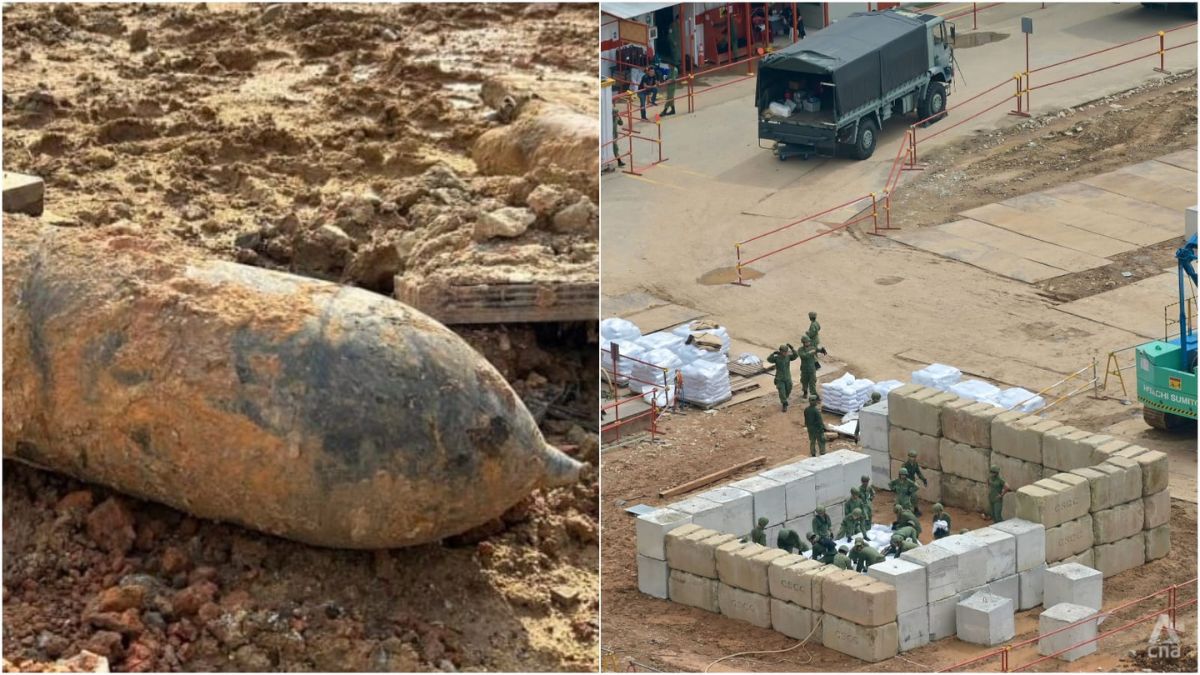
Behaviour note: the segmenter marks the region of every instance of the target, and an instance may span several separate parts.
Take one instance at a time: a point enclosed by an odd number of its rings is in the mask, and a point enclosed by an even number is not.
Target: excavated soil
[[[874,665],[816,644],[804,644],[776,632],[644,595],[637,588],[635,519],[624,510],[639,503],[659,506],[708,489],[664,499],[656,497],[660,491],[763,454],[766,464],[739,472],[714,484],[724,484],[808,455],[808,442],[799,408],[781,414],[774,394],[713,413],[687,409],[684,414],[668,414],[660,426],[665,432],[656,443],[646,439],[604,449],[600,466],[604,484],[602,511],[603,566],[602,575],[604,643],[602,670],[702,671],[716,660],[743,652],[773,652],[743,655],[714,664],[712,672],[930,672],[982,654],[982,648],[953,639],[942,640]],[[1196,577],[1196,504],[1173,499],[1171,518],[1172,551],[1168,556],[1105,581],[1105,606],[1109,607],[1153,593],[1167,585],[1187,581]],[[1103,641],[1099,653],[1071,664],[1045,663],[1036,670],[1109,671],[1130,663],[1130,651],[1145,648],[1153,622]],[[984,515],[949,507],[954,529],[985,527],[989,522]],[[1112,628],[1165,605],[1159,600],[1129,608],[1110,618]],[[1037,635],[1037,608],[1017,615],[1017,640]],[[1195,606],[1179,613],[1182,641],[1194,646]],[[875,514],[888,514],[894,503],[890,492],[881,491],[876,495]],[[1014,652],[1012,665],[1037,659],[1036,649]],[[930,538],[929,504],[922,501],[923,542]],[[849,440],[831,441],[827,450],[853,446]],[[1180,590],[1181,602],[1193,598],[1195,590]],[[998,660],[975,669],[999,670]]]
[[[597,116],[594,70],[595,5],[15,5],[4,8],[4,169],[43,176],[49,225],[174,235],[201,258],[213,256],[392,293],[395,278],[434,278],[451,283],[597,279],[598,187],[594,164],[582,167],[576,148],[590,141],[579,120]],[[498,520],[438,544],[371,553],[316,548],[213,522],[4,460],[4,669],[33,671],[87,666],[90,652],[106,657],[113,670],[594,670],[598,643],[598,480],[593,470],[576,487],[536,492]],[[595,464],[596,334],[594,323],[456,325],[455,330],[499,369],[533,412],[550,442]],[[549,153],[559,161],[532,165]]]

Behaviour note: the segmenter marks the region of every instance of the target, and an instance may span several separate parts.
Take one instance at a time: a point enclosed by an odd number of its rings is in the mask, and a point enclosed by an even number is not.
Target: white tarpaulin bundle
[[[912,371],[912,381],[917,384],[943,390],[947,390],[953,385],[959,382],[962,372],[958,369],[947,365],[934,363],[920,370]]]
[[[647,352],[663,348],[672,349],[683,344],[685,337],[677,335],[673,333],[664,331],[657,331],[643,336],[637,339],[638,344],[644,348]]]
[[[886,401],[889,393],[892,390],[905,384],[897,380],[884,380],[886,381],[877,382],[873,385],[872,390],[880,394],[882,399]]]
[[[640,362],[635,362],[631,372],[629,384],[631,390],[640,393],[653,386],[661,388],[674,385],[676,372],[684,364],[670,349],[660,348],[645,352],[639,359],[653,365]],[[667,371],[664,379],[663,368]]]
[[[979,380],[968,380],[953,385],[949,388],[949,392],[957,396],[977,401],[995,404],[996,398],[1000,393],[1001,389],[987,382]]]
[[[694,345],[684,344],[682,343],[670,349],[680,358],[684,365],[697,361],[705,361],[719,364],[723,367],[726,367],[727,359],[723,353],[702,349]]]
[[[706,406],[712,405],[731,398],[731,388],[728,369],[724,362],[718,363],[704,359],[698,359],[680,369],[683,378],[682,397],[684,401]]]
[[[609,318],[600,321],[600,334],[602,339],[602,343],[606,344],[609,342],[619,340],[636,340],[642,336],[640,329],[634,324],[627,320],[619,318]]]
[[[874,382],[868,379],[856,379],[851,373],[846,373],[840,377],[830,382],[820,384],[822,405],[828,409],[841,412],[857,411],[869,400]]]
[[[1023,412],[1032,412],[1045,407],[1045,399],[1040,396],[1035,396],[1033,392],[1017,387],[1002,390],[997,396],[995,402],[998,406],[1007,409],[1017,409]]]

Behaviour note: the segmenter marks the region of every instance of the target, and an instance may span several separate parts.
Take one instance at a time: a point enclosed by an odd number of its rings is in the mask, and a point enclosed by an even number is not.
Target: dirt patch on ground
[[[40,175],[47,181],[47,222],[64,227],[108,226],[173,234],[197,253],[390,292],[397,276],[440,277],[455,283],[495,283],[515,276],[596,279],[597,172],[550,164],[512,175],[487,175],[471,158],[477,139],[549,106],[565,117],[597,115],[594,69],[595,5],[180,5],[18,5],[4,8],[4,169]],[[318,549],[211,522],[4,461],[4,668],[35,670],[85,649],[107,656],[114,670],[586,670],[594,668],[597,640],[597,492],[594,471],[579,486],[537,493],[494,523],[441,544],[373,553]],[[595,463],[596,356],[594,323],[462,326],[456,330],[500,370],[535,415],[549,441]]]
[[[737,652],[783,650],[796,646],[797,641],[776,632],[647,596],[637,591],[634,519],[623,510],[640,502],[655,506],[686,497],[682,495],[666,500],[656,497],[660,490],[764,454],[769,468],[807,455],[807,439],[798,408],[782,414],[772,397],[766,397],[712,413],[689,410],[683,415],[667,415],[662,425],[666,433],[657,443],[646,440],[602,452],[603,500],[602,504],[604,669],[666,670],[701,671],[713,661]],[[878,664],[868,664],[816,644],[779,653],[748,655],[721,662],[714,670],[760,671],[903,672],[934,670],[981,653],[980,647],[949,638]],[[1111,579],[1105,584],[1105,604],[1110,607],[1151,593],[1171,583],[1181,583],[1195,577],[1196,504],[1172,501],[1172,552],[1166,557]],[[1103,641],[1100,653],[1072,665],[1071,670],[1111,670],[1134,648],[1144,648],[1151,625]],[[983,515],[951,509],[955,529],[984,527],[987,523]],[[1018,614],[1017,638],[1037,635],[1037,609]],[[875,513],[887,513],[893,504],[891,492],[877,494]],[[1133,619],[1161,605],[1152,602],[1113,618]],[[1036,659],[1035,649],[1016,653],[1014,664]],[[1193,608],[1180,615],[1185,627],[1195,625]],[[755,474],[761,467],[724,479],[722,483]],[[831,443],[830,450],[851,444],[845,440]],[[925,524],[929,522],[928,504],[922,503]],[[1184,631],[1185,641],[1192,642],[1190,629]]]

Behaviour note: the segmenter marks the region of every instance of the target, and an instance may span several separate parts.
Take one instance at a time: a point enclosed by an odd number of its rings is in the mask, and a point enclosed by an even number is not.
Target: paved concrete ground
[[[1148,339],[1162,339],[1166,330],[1163,312],[1164,301],[1177,295],[1178,274],[1174,270],[1157,276],[1141,280],[1125,286],[1057,306],[1060,311],[1126,330]]]

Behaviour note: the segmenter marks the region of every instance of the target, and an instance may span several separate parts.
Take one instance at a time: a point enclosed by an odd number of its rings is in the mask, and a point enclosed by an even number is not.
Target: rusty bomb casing
[[[367,291],[222,261],[203,261],[175,242],[151,236],[42,227],[30,219],[6,218],[4,237],[4,456],[179,508],[196,516],[232,522],[313,545],[354,548],[388,548],[434,541],[494,519],[536,487],[568,484],[577,480],[581,464],[546,444],[531,415],[500,374],[479,354],[441,324],[402,303]]]

